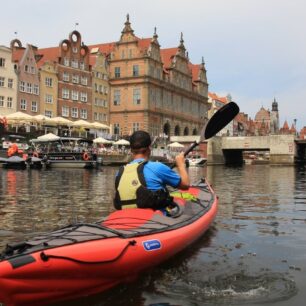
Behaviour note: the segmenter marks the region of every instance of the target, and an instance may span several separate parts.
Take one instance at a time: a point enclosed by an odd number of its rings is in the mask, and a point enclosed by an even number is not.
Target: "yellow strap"
[[[130,204],[126,205],[122,205],[122,209],[137,208],[137,205],[135,204]]]

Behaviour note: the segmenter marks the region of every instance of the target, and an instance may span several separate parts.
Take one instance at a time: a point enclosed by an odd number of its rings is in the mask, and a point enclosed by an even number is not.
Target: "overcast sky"
[[[60,40],[67,38],[70,32],[76,28],[81,34],[85,44],[91,44],[118,41],[128,12],[135,35],[139,37],[152,37],[156,25],[161,48],[177,47],[179,43],[180,33],[183,32],[185,44],[191,61],[199,64],[203,55],[205,60],[210,91],[222,95],[231,94],[234,101],[238,103],[241,110],[253,117],[262,106],[270,110],[274,96],[279,104],[281,126],[286,119],[290,126],[296,118],[298,130],[306,124],[306,0],[300,0],[137,0],[12,0],[2,2],[0,24],[0,45],[8,45],[12,38],[18,37],[23,44],[31,43],[39,47],[57,46]]]

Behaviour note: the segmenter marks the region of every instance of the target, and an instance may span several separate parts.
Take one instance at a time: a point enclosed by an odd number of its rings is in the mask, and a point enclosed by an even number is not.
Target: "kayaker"
[[[135,131],[130,138],[130,146],[133,160],[128,164],[120,168],[115,181],[115,192],[114,205],[116,209],[135,208],[147,208],[160,209],[169,206],[172,200],[166,187],[167,185],[185,190],[189,188],[190,180],[185,165],[185,160],[183,152],[175,157],[178,173],[174,171],[169,167],[162,163],[149,161],[151,150],[151,137],[146,131]]]

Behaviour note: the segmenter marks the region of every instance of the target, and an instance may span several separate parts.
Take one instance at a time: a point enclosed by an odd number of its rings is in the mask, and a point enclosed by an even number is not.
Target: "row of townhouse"
[[[154,136],[167,135],[198,135],[210,106],[208,102],[208,87],[204,62],[197,65],[191,63],[186,50],[182,34],[179,45],[175,48],[161,49],[155,29],[153,37],[149,38],[139,38],[135,36],[128,15],[119,41],[88,46],[83,43],[81,35],[78,31],[73,31],[68,38],[61,41],[58,47],[40,49],[28,43],[24,48],[18,39],[12,40],[10,48],[0,46],[0,114],[4,115],[17,111],[21,111],[32,115],[43,114],[49,117],[60,116],[73,120],[82,119],[92,122],[96,121],[112,126],[112,134],[129,135],[135,130],[144,129]]]

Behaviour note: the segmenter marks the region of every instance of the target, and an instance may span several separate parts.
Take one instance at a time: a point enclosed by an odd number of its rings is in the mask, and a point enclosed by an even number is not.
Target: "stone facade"
[[[151,39],[140,39],[135,36],[128,18],[127,19],[120,40],[114,46],[110,59],[110,83],[111,87],[110,102],[110,113],[113,133],[122,136],[130,135],[133,131],[141,129],[148,131],[153,136],[170,135],[196,135],[199,131],[203,124],[208,107],[206,71],[204,65],[192,65],[189,60],[182,36],[178,48],[160,49],[156,31]]]
[[[12,56],[12,52],[10,48],[4,46],[0,46],[0,114],[4,116],[17,111],[17,77],[16,72],[14,68],[14,65],[11,60]]]

